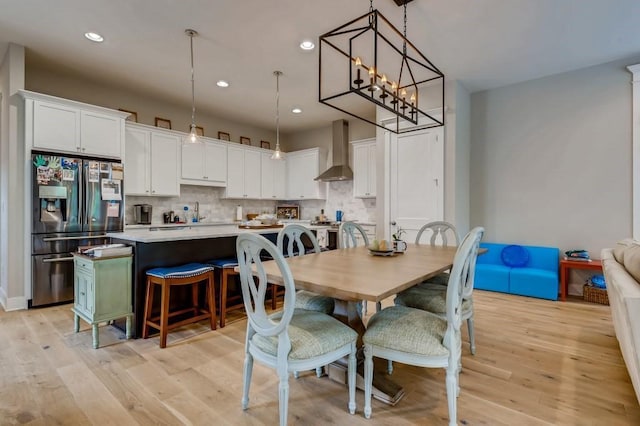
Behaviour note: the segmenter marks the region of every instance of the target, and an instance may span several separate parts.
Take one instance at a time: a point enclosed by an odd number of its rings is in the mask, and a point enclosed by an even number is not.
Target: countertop
[[[195,224],[186,224],[162,225],[154,226],[144,225],[140,228],[130,226],[123,232],[117,232],[107,233],[107,236],[127,241],[147,243],[170,241],[213,238],[232,237],[236,236],[242,233],[255,233],[262,234],[279,232],[279,228],[256,229],[238,229],[238,223],[203,223]],[[328,229],[328,226],[308,226],[309,229],[316,230]]]

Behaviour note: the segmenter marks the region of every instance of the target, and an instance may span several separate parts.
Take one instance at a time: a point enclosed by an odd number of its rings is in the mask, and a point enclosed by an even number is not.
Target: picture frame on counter
[[[240,138],[240,143],[244,145],[251,145],[251,141],[250,138],[242,136]]]
[[[270,142],[261,140],[260,145],[261,148],[266,149],[271,149]]]
[[[167,129],[172,129],[170,120],[158,117],[155,117],[155,126],[160,128]]]
[[[230,134],[226,132],[218,131],[218,139],[221,140],[226,141],[230,141]]]
[[[134,122],[138,123],[137,112],[119,108],[118,111],[129,113],[129,117],[128,115],[125,119],[127,121]]]

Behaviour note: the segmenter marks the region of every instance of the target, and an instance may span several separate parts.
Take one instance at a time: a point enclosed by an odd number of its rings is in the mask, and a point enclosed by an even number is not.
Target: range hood
[[[349,166],[349,147],[348,143],[349,129],[349,123],[345,120],[337,120],[332,123],[332,166],[327,170],[314,179],[325,182],[351,180],[353,179],[353,173]]]

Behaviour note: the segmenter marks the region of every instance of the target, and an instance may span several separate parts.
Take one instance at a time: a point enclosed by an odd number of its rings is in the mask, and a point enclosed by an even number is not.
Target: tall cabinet
[[[376,198],[376,138],[351,142],[353,149],[354,194],[355,198]]]

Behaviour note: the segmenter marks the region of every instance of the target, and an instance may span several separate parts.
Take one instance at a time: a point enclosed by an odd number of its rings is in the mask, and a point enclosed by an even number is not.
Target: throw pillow
[[[627,248],[628,247],[620,244],[618,244],[613,248],[612,252],[613,256],[618,263],[622,265],[623,263],[624,265],[624,253]]]
[[[501,259],[503,263],[507,266],[512,267],[522,267],[526,266],[529,260],[529,252],[523,247],[519,245],[509,245],[504,247],[501,253]]]
[[[637,281],[640,282],[640,245],[633,244],[625,249],[623,260],[623,264],[628,273]]]

